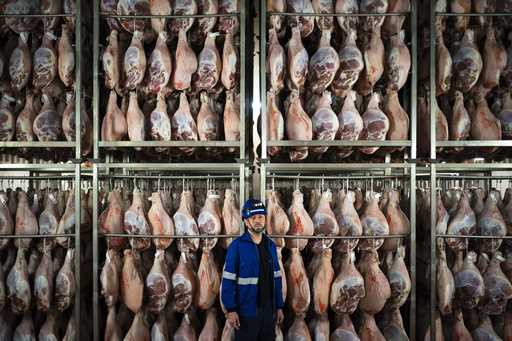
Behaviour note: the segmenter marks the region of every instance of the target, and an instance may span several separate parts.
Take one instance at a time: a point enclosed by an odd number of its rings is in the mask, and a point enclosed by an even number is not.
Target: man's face
[[[254,215],[244,221],[246,225],[252,233],[262,233],[265,229],[266,216],[264,215],[256,214],[258,215]]]

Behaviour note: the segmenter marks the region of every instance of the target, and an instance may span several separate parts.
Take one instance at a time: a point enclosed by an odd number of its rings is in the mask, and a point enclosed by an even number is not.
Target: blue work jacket
[[[227,311],[235,311],[239,314],[246,317],[254,317],[257,315],[258,301],[258,283],[260,268],[260,263],[258,247],[252,240],[249,232],[245,232],[244,234],[233,241],[228,248],[222,277],[221,300]],[[264,234],[261,242],[266,244],[268,252],[272,259],[274,279],[273,284],[273,305],[274,311],[283,307],[281,274],[277,255],[276,246],[274,242]]]

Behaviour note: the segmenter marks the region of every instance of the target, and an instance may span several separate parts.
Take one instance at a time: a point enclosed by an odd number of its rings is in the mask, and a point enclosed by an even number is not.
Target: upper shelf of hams
[[[177,157],[187,160],[215,159],[220,160],[227,155],[239,156],[241,127],[245,125],[240,119],[240,82],[240,5],[238,1],[176,1],[162,0],[112,1],[102,0],[101,11],[109,30],[106,47],[101,54],[105,89],[100,104],[101,139],[100,146],[109,150],[126,147],[144,151],[145,158],[166,160]]]
[[[510,41],[511,25],[508,16],[512,16],[512,1],[472,1],[455,1],[436,1],[433,15],[430,42],[435,45],[432,51],[434,60],[431,86],[434,93],[427,94],[421,92],[418,99],[419,125],[419,152],[423,154],[429,152],[443,152],[442,156],[455,156],[471,157],[479,154],[499,151],[504,154],[498,147],[512,147],[511,139],[512,113],[512,100],[510,96],[510,87],[512,83],[512,53]],[[435,145],[430,146],[430,116],[435,124]],[[435,97],[436,102],[432,109],[429,104]],[[486,147],[488,148],[469,149],[463,147]]]
[[[412,145],[409,135],[410,123],[411,93],[412,82],[407,85],[412,64],[409,44],[403,28],[407,18],[412,17],[410,0],[380,1],[267,1],[267,30],[266,107],[262,130],[266,129],[267,153],[272,158],[284,157],[283,147],[291,147],[287,153],[291,161],[323,158],[333,160],[346,160],[350,156],[358,158],[368,155],[383,154],[400,151]]]
[[[2,16],[0,24],[0,34],[3,44],[0,60],[0,147],[21,148],[23,155],[27,156],[28,147],[45,147],[50,148],[76,147],[75,108],[75,51],[75,0],[41,1],[5,0],[0,9]],[[82,99],[81,120],[82,155],[88,155],[92,146],[92,121]],[[19,153],[20,149],[11,149],[15,153]],[[41,150],[37,149],[38,157],[41,157]],[[55,156],[55,149],[48,157]]]

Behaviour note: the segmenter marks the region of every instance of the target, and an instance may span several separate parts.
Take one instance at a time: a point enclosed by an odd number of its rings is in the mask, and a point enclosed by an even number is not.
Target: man
[[[281,276],[275,243],[263,233],[265,230],[266,210],[262,202],[254,199],[248,199],[242,210],[242,215],[246,228],[246,232],[231,243],[227,252],[222,281],[221,300],[227,312],[226,318],[235,330],[235,340],[249,341],[256,340],[275,340],[275,323],[281,324],[283,317],[282,307],[283,308]]]

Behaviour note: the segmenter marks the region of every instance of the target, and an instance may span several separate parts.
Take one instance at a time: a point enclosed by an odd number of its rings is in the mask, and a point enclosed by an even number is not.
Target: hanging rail
[[[130,19],[140,19],[163,18],[200,18],[221,17],[236,17],[240,16],[241,12],[227,13],[205,14],[183,15],[118,15],[102,12],[100,15],[107,18]]]
[[[325,17],[339,17],[343,16],[346,17],[365,17],[380,16],[384,17],[401,16],[407,16],[411,15],[411,12],[405,12],[383,13],[306,13],[284,12],[267,12],[267,16],[301,16],[308,17],[306,16]]]
[[[172,239],[192,239],[196,238],[199,239],[222,238],[235,238],[240,236],[240,234],[231,234],[227,235],[223,234],[189,235],[158,235],[140,234],[136,235],[119,233],[100,233],[99,236],[106,237],[128,238],[129,239],[133,238]],[[268,237],[273,238],[300,239],[373,239],[409,238],[410,234],[398,234],[396,235],[354,236],[313,236],[291,235],[267,235]]]
[[[59,238],[75,238],[77,237],[75,233],[65,233],[61,234],[51,234],[43,235],[37,234],[17,235],[0,235],[0,239],[38,239]]]

